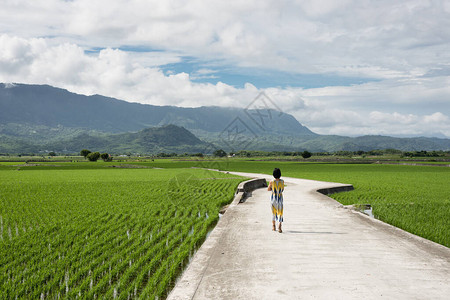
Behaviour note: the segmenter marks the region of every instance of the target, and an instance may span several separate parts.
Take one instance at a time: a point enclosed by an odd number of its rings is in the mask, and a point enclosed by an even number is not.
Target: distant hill
[[[144,129],[135,133],[110,134],[99,136],[94,136],[84,133],[78,136],[65,140],[49,143],[43,146],[47,149],[58,152],[69,152],[71,153],[78,152],[82,149],[91,149],[96,151],[112,153],[141,153],[174,152],[181,153],[186,152],[190,153],[201,152],[208,147],[208,144],[200,140],[190,132],[184,128],[173,125],[166,125],[166,126]]]
[[[47,143],[42,143],[30,144],[18,139],[5,136],[0,136],[2,143],[0,143],[0,153],[11,153],[18,152],[33,153],[54,151],[60,153],[78,153],[83,149],[88,149],[94,151],[113,153],[140,153],[140,154],[165,152],[170,153],[174,152],[179,153],[196,153],[201,152],[208,148],[209,144],[202,141],[184,128],[173,125],[168,125],[164,126],[144,129],[135,133],[101,134],[91,135],[87,133],[82,133],[76,136]]]
[[[399,138],[386,136],[372,135],[357,137],[331,136],[326,136],[324,135],[302,143],[302,147],[317,152],[353,151],[366,151],[388,149],[395,149],[405,151],[427,151],[442,150],[446,151],[450,150],[450,139],[430,138],[425,137],[405,138]]]
[[[426,138],[397,138],[382,136],[366,136],[353,138],[341,136],[324,136],[316,134],[301,124],[291,115],[264,106],[264,101],[247,110],[236,108],[213,107],[185,108],[170,106],[155,106],[128,102],[98,95],[88,96],[72,93],[66,90],[45,85],[0,84],[0,153],[36,152],[45,150],[58,151],[66,150],[78,152],[80,148],[90,148],[100,150],[147,153],[174,151],[179,153],[200,151],[208,143],[214,143],[213,148],[222,148],[227,151],[248,150],[312,151],[317,152],[346,150],[350,151],[384,149],[392,148],[406,151],[435,150],[450,150],[450,139]],[[179,127],[162,127],[171,124]]]

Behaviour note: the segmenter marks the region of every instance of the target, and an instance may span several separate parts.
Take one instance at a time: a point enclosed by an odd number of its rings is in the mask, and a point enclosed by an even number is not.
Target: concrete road
[[[199,250],[170,295],[168,299],[381,299],[450,299],[450,249],[410,234],[374,219],[345,208],[335,201],[314,191],[321,188],[339,186],[339,184],[289,178],[284,178],[286,185],[284,196],[284,215],[283,234],[272,231],[269,192],[265,189],[254,190],[245,203],[231,205],[209,237]],[[251,177],[270,177],[260,174],[234,173]]]

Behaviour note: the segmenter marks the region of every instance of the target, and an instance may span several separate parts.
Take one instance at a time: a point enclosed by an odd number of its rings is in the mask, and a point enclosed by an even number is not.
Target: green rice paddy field
[[[217,221],[219,209],[232,200],[237,185],[242,179],[235,176],[202,170],[131,168],[112,168],[100,163],[67,164],[40,166],[19,166],[12,164],[0,164],[0,299],[74,299],[117,298],[121,299],[136,298],[148,299],[164,297],[173,285],[177,276]]]
[[[201,160],[195,161],[159,160],[145,162],[107,163],[102,162],[25,164],[19,163],[0,163],[0,299],[28,298],[35,299],[113,298],[126,299],[141,298],[146,299],[163,298],[173,286],[176,278],[217,221],[220,208],[232,200],[237,184],[244,179],[232,175],[198,169],[190,169],[194,167],[271,174],[274,167],[280,167],[284,176],[354,184],[355,191],[331,195],[343,204],[371,204],[377,218],[413,233],[450,247],[450,167],[361,164],[346,164],[252,161],[239,159],[223,159],[214,161]]]

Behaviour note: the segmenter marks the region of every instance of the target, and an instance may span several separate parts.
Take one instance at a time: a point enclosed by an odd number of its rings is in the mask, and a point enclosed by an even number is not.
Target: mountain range
[[[158,106],[128,102],[99,95],[88,96],[72,93],[66,90],[45,85],[7,84],[0,84],[0,153],[12,153],[48,151],[75,153],[83,148],[114,153],[151,153],[172,151],[178,153],[207,152],[211,153],[214,148],[221,148],[227,151],[250,150],[261,150],[329,152],[344,150],[354,151],[361,150],[366,151],[378,149],[396,149],[405,151],[436,150],[450,150],[450,139],[428,138],[399,138],[383,136],[375,136],[351,137],[318,135],[301,124],[291,114],[280,112],[276,104],[262,93],[245,108],[208,107],[186,108],[171,106]]]

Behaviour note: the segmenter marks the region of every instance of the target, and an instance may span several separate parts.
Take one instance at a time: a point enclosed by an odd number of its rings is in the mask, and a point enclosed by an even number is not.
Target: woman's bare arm
[[[272,182],[271,180],[268,187],[268,191],[271,191],[272,189]]]

